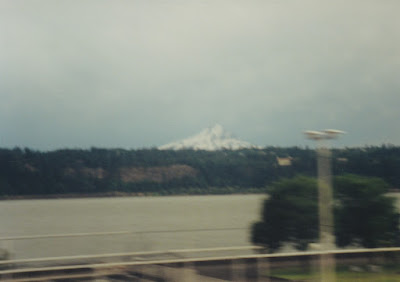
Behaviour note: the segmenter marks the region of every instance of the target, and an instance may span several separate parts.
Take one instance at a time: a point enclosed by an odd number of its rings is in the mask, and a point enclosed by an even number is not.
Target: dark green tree
[[[394,199],[385,195],[388,185],[381,179],[364,177],[353,175],[336,176],[334,183],[335,205],[335,226],[336,244],[341,247],[353,244],[367,247],[394,246],[398,240],[399,228],[399,216],[394,204]],[[253,243],[268,247],[270,251],[275,251],[284,244],[291,243],[298,249],[302,250],[306,249],[309,243],[318,241],[317,184],[315,179],[303,176],[299,176],[292,179],[284,179],[275,183],[271,189],[269,198],[265,200],[260,221],[253,224],[251,232],[251,239]]]
[[[273,184],[269,197],[264,202],[262,213],[262,220],[254,224],[252,228],[251,240],[254,243],[268,246],[271,251],[275,251],[285,243],[289,242],[294,243],[296,248],[301,249],[305,249],[310,242],[314,241],[318,234],[317,223],[318,225],[317,204],[317,185],[315,180],[311,178],[302,176],[298,176],[292,179],[284,179]]]
[[[338,199],[335,209],[335,224],[336,242],[338,246],[342,247],[353,244],[371,248],[389,246],[393,246],[397,240],[398,234],[399,216],[395,206],[395,198],[386,196],[389,186],[383,180],[378,178],[364,177],[352,175],[345,175],[334,178],[334,188],[335,198]]]

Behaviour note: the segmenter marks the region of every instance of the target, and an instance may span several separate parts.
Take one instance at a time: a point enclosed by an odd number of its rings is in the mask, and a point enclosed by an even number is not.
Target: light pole
[[[319,229],[320,245],[322,253],[320,257],[320,265],[321,281],[328,282],[335,281],[335,256],[327,251],[334,249],[335,243],[333,210],[332,172],[331,167],[331,152],[328,147],[324,144],[324,140],[334,139],[345,132],[338,130],[328,129],[323,131],[305,131],[305,135],[309,139],[316,141],[317,162],[318,174],[318,201],[319,223]]]

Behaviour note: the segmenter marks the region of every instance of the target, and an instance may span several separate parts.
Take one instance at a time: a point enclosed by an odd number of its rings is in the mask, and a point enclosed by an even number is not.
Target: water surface
[[[107,253],[114,252],[164,250],[173,249],[236,246],[250,245],[249,238],[249,228],[252,222],[258,220],[261,206],[265,195],[215,195],[207,196],[138,197],[31,200],[0,201],[0,207],[1,237],[14,236],[121,231],[131,231],[137,233],[109,236],[100,236],[2,241],[3,248],[11,249],[15,258]]]

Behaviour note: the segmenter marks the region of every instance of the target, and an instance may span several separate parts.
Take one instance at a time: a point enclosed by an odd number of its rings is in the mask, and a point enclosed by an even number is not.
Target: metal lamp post
[[[320,245],[322,253],[320,257],[320,265],[321,281],[328,282],[335,281],[335,262],[334,255],[327,251],[334,249],[335,243],[333,210],[332,172],[331,167],[331,152],[328,147],[324,143],[325,140],[334,139],[345,132],[338,130],[329,129],[322,131],[305,131],[305,135],[309,139],[316,141],[317,162],[318,174],[318,200],[319,222],[319,229]]]

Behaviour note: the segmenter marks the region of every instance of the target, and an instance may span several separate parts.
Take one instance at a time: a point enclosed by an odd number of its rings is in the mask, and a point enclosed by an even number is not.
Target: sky
[[[311,1],[285,0],[240,1],[234,0],[203,1],[179,0],[138,1],[66,0],[0,0],[0,148],[27,147],[38,150],[97,147],[134,149],[155,147],[191,136],[208,127],[219,124],[239,138],[260,146],[304,146],[313,143],[303,137],[303,130],[342,129],[348,133],[334,141],[334,146],[356,146],[389,144],[400,145],[400,16],[400,0]]]

